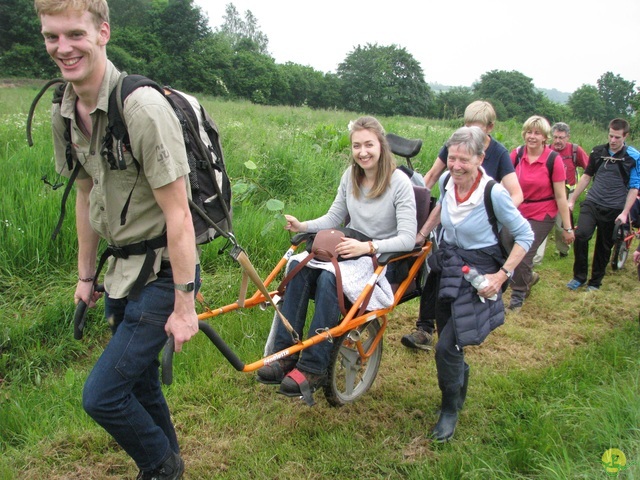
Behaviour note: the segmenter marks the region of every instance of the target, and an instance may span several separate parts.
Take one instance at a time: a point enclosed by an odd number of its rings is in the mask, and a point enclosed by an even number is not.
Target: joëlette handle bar
[[[237,371],[242,371],[246,365],[240,359],[222,339],[210,324],[203,321],[199,321],[199,328],[210,340]],[[163,351],[162,362],[162,382],[166,385],[171,385],[173,378],[173,356],[175,347],[173,334],[168,339]]]
[[[613,241],[614,243],[619,240],[624,241],[624,231],[620,231],[622,230],[622,223],[620,220],[616,220],[613,232]]]
[[[75,309],[74,320],[74,340],[81,340],[83,337],[83,331],[86,323],[87,303],[80,299]],[[94,290],[100,292],[104,292],[104,285],[100,284],[94,287]],[[91,295],[94,294],[92,290]]]

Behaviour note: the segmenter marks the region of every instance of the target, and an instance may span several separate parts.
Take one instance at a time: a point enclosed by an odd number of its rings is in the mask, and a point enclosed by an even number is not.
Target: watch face
[[[174,284],[174,288],[181,291],[190,292],[195,290],[195,282],[190,282],[186,284]]]

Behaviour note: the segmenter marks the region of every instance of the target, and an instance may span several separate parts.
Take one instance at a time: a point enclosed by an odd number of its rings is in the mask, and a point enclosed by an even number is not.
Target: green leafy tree
[[[186,70],[184,73],[184,88],[189,91],[194,92],[203,92],[210,95],[221,96],[229,96],[229,91],[224,79],[226,73],[232,69],[232,60],[233,54],[227,41],[219,36],[214,34],[200,41],[187,53],[186,64]]]
[[[342,95],[345,109],[383,115],[399,115],[426,116],[432,96],[431,90],[424,79],[424,75],[419,63],[406,50],[395,45],[386,46],[368,44],[363,47],[357,46],[338,67],[337,75],[342,79]]]
[[[615,75],[611,72],[606,72],[598,79],[597,84],[598,92],[605,106],[606,116],[611,119],[617,117],[628,117],[631,113],[631,102],[634,98],[636,94],[634,90],[635,82],[625,80],[619,75]]]
[[[145,28],[152,22],[155,9],[154,1],[150,0],[108,0],[110,16],[110,24],[116,29],[127,27]]]
[[[342,87],[342,80],[338,75],[331,73],[323,73],[315,71],[314,74],[315,80],[312,85],[312,91],[308,99],[308,105],[313,108],[331,109],[335,109],[341,106],[342,99],[341,95]]]
[[[571,115],[571,109],[566,105],[555,102],[543,95],[537,107],[537,113],[547,119],[552,124],[561,121],[566,122]]]
[[[4,76],[14,76],[44,78],[58,76],[58,70],[54,63],[46,52],[42,35],[40,22],[33,7],[33,2],[22,0],[3,0],[0,4],[0,70]]]
[[[595,123],[601,125],[605,125],[608,121],[607,116],[606,107],[596,87],[584,84],[575,91],[568,99],[568,105],[575,118],[586,123]]]
[[[202,13],[201,8],[193,5],[193,0],[173,0],[163,9],[157,10],[154,16],[153,24],[151,30],[159,40],[162,46],[167,53],[178,56],[185,51],[189,50],[195,43],[207,37],[211,32],[208,22],[208,18]]]
[[[189,53],[212,33],[208,23],[208,18],[202,13],[201,9],[193,4],[193,0],[171,0],[164,9],[158,9],[154,16],[151,28],[151,32],[160,44],[161,51],[157,53],[153,63],[154,79],[162,83],[169,84],[177,88],[187,89],[188,81],[186,72],[190,71],[188,61],[190,57]]]
[[[309,97],[312,91],[312,86],[315,79],[313,75],[314,71],[311,67],[299,65],[291,62],[288,62],[282,65],[275,65],[286,87],[282,90],[275,93],[275,98],[279,104],[298,106],[306,105]]]
[[[25,44],[25,40],[29,39],[42,45],[42,37],[40,33],[40,25],[34,10],[32,2],[27,2],[23,0],[4,0],[0,5],[0,53],[6,52],[15,44]]]
[[[145,27],[125,26],[123,27],[116,27],[112,29],[111,39],[107,48],[109,58],[119,69],[127,72],[145,75],[156,79],[156,73],[154,70],[154,64],[165,60],[162,47],[158,38],[150,31]]]
[[[239,51],[234,54],[231,60],[231,68],[225,72],[224,81],[232,95],[246,99],[258,104],[276,104],[274,92],[287,88],[286,84],[280,76],[273,59],[269,56],[247,51]]]
[[[479,82],[476,82],[473,86],[474,92],[477,98],[484,98],[494,104],[500,101],[505,108],[507,118],[515,118],[521,122],[530,116],[536,114],[538,106],[542,99],[542,94],[533,87],[532,79],[519,72],[515,71],[492,70],[482,75]]]
[[[463,118],[465,109],[468,105],[476,99],[472,89],[468,87],[457,86],[451,88],[436,95],[432,104],[430,112],[431,116],[435,118],[448,119],[452,119]]]
[[[290,62],[276,66],[285,88],[273,91],[273,100],[279,104],[295,106],[308,106],[314,108],[337,108],[340,104],[340,81],[334,74],[324,74],[308,66],[304,66]]]
[[[257,19],[250,10],[246,10],[244,20],[242,19],[235,6],[231,3],[226,5],[225,14],[223,17],[223,23],[217,31],[227,36],[234,50],[245,50],[247,45],[253,45],[256,52],[265,55],[269,55],[268,48],[268,37],[260,30]],[[242,40],[250,40],[251,43],[248,44]]]

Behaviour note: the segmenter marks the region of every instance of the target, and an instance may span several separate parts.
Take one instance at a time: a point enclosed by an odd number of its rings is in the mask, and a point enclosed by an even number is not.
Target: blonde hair
[[[376,176],[374,180],[374,184],[371,190],[367,196],[370,198],[375,198],[383,194],[390,184],[392,175],[396,168],[396,163],[395,158],[389,146],[384,129],[380,123],[376,118],[369,116],[363,116],[349,123],[349,137],[351,141],[354,132],[363,130],[367,130],[375,134],[380,144],[380,157],[378,161]],[[353,192],[355,197],[359,199],[360,191],[360,186],[365,177],[364,169],[359,166],[352,155],[351,157],[352,179]]]
[[[69,10],[81,13],[87,11],[93,15],[95,25],[99,28],[103,22],[109,23],[109,8],[106,0],[34,0],[34,7],[38,16],[47,15],[55,15],[60,14]]]
[[[550,136],[551,132],[551,128],[549,123],[544,117],[535,115],[530,117],[524,122],[522,130],[522,134],[523,140],[526,133],[535,130],[540,130],[544,135],[547,140]]]
[[[491,126],[495,124],[496,118],[496,113],[492,105],[488,101],[477,100],[467,106],[464,113],[464,124],[471,124],[478,123],[484,126]]]

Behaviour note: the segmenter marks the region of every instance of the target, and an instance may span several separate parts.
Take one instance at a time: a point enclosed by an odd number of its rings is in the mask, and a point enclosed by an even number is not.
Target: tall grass
[[[251,375],[236,372],[202,334],[195,337],[174,360],[174,384],[166,388],[187,464],[186,478],[273,479],[303,478],[436,479],[529,479],[606,478],[600,459],[607,448],[620,448],[633,463],[619,478],[640,478],[640,393],[637,277],[630,263],[621,271],[607,275],[602,290],[596,293],[569,292],[564,286],[571,277],[571,261],[557,258],[549,241],[547,257],[539,270],[542,278],[518,317],[512,317],[480,347],[466,349],[472,373],[469,394],[453,443],[434,446],[425,436],[436,420],[440,400],[432,354],[409,352],[398,340],[414,326],[419,302],[407,302],[393,312],[384,340],[384,358],[372,390],[357,403],[338,409],[330,407],[318,391],[314,408],[276,394],[272,388],[257,384]],[[60,190],[52,191],[39,181],[44,172],[54,179],[46,97],[37,113],[33,149],[26,147],[23,124],[34,88],[0,88],[0,194],[0,418],[0,479],[134,478],[136,468],[108,435],[87,418],[79,404],[83,382],[110,334],[101,319],[101,305],[90,314],[83,342],[72,340],[72,291],[75,280],[75,245],[73,197],[62,235],[54,244],[49,238],[59,212]],[[284,201],[285,211],[306,220],[326,212],[348,160],[347,123],[358,115],[351,113],[260,106],[205,98],[203,102],[219,125],[231,180],[253,185],[247,194],[237,197],[234,206],[235,234],[262,276],[272,268],[288,246],[288,232],[269,226],[275,215],[263,206],[270,197]],[[273,312],[251,309],[218,317],[211,323],[244,362],[260,359]],[[203,294],[212,308],[236,301],[241,271],[227,253],[217,254],[225,242],[218,240],[203,248]],[[414,164],[422,173],[430,167],[444,141],[459,124],[395,116],[381,119],[388,131],[423,140],[423,149]],[[572,138],[587,150],[606,139],[605,133],[586,125],[574,125]],[[521,143],[520,124],[499,121],[494,135],[510,149]],[[244,167],[247,160],[259,167],[255,171]]]

